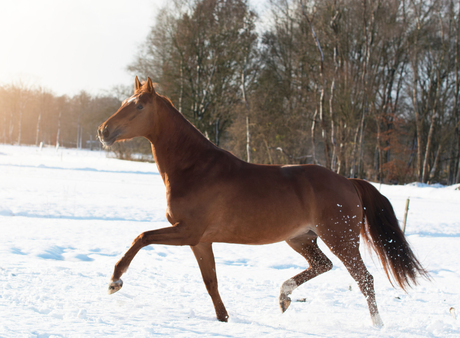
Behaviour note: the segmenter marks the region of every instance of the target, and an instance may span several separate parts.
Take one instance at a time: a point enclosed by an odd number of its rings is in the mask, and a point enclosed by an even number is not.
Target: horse
[[[158,93],[149,77],[143,84],[135,77],[134,95],[123,101],[119,110],[98,127],[98,137],[106,148],[117,142],[143,136],[150,141],[154,159],[166,188],[167,209],[166,216],[171,226],[142,233],[135,238],[131,246],[116,264],[110,280],[108,292],[112,294],[121,289],[123,284],[121,278],[140,249],[151,244],[190,246],[197,260],[205,286],[212,300],[218,320],[226,322],[229,317],[219,293],[212,246],[213,242],[260,245],[284,241],[307,260],[309,268],[285,281],[280,287],[279,304],[283,313],[291,304],[290,294],[300,285],[332,268],[332,263],[317,245],[318,236],[340,260],[357,283],[367,302],[373,326],[383,326],[376,303],[373,278],[364,264],[359,249],[360,239],[375,251],[391,284],[395,283],[403,289],[416,284],[420,276],[430,278],[412,251],[399,225],[391,204],[374,186],[364,180],[347,178],[319,165],[265,165],[248,163],[213,144],[177,110],[168,98]]]

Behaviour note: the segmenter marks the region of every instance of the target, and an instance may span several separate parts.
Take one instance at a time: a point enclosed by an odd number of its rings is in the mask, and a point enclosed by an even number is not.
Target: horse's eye
[[[138,105],[137,108],[138,110],[142,110],[143,108],[143,106],[142,105]]]

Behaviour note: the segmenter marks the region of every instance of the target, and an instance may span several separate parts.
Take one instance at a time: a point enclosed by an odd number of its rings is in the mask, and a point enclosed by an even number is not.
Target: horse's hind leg
[[[352,240],[337,242],[329,246],[327,238],[325,242],[331,250],[343,263],[352,277],[357,283],[360,289],[367,301],[372,321],[374,326],[384,326],[378,311],[375,295],[373,276],[368,271],[363,261],[359,251],[359,240]]]
[[[319,275],[332,269],[332,263],[319,248],[317,244],[317,235],[312,232],[308,233],[286,241],[292,248],[303,256],[308,262],[310,266],[309,268],[295,276],[287,280],[282,284],[279,298],[279,302],[282,312],[285,312],[291,302],[289,296],[295,288],[296,288],[307,281]]]
[[[216,314],[218,320],[226,322],[228,319],[228,314],[222,301],[218,291],[218,286],[215,265],[214,255],[212,249],[212,243],[201,243],[191,247],[192,250],[196,258],[200,268],[202,276],[208,292],[213,302],[215,308]]]

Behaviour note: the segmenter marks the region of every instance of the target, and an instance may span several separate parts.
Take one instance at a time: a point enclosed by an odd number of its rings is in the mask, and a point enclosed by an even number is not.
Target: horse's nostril
[[[105,138],[107,138],[108,137],[110,133],[108,129],[107,125],[103,128],[102,132],[102,136]]]

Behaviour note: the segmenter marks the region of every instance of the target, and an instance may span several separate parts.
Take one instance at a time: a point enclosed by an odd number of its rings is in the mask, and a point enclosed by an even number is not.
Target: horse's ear
[[[154,93],[155,91],[154,86],[150,78],[148,77],[146,82],[145,84],[146,88],[149,93]]]
[[[139,90],[141,88],[141,84],[137,76],[135,78],[135,83],[134,87],[135,91]]]

